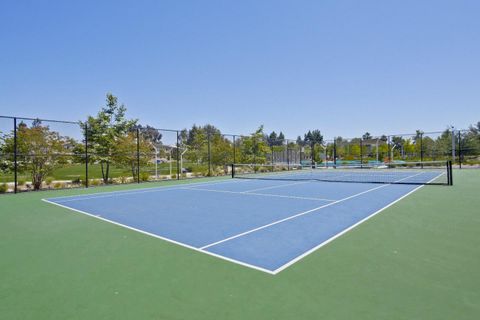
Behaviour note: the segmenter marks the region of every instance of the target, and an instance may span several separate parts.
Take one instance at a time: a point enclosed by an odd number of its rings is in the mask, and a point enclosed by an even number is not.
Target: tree
[[[283,145],[285,140],[285,136],[284,136],[283,132],[280,131],[280,132],[277,139],[278,143],[278,145]]]
[[[60,136],[58,132],[51,131],[48,126],[43,126],[40,120],[35,120],[29,128],[23,121],[17,126],[17,153],[19,156],[17,163],[19,172],[29,172],[34,190],[41,190],[42,183],[47,176],[55,169],[67,163],[65,152],[65,148],[66,138]],[[13,171],[14,137],[13,131],[12,133],[4,137],[3,152],[8,154],[6,167]]]
[[[300,137],[302,136],[298,136],[296,140],[296,144],[301,147],[305,145],[305,143],[303,139]]]
[[[272,131],[268,137],[267,139],[269,146],[273,146],[276,145],[278,137],[277,136],[276,132],[274,131]]]
[[[139,138],[137,142],[137,133],[135,128],[133,129],[125,135],[119,136],[116,141],[112,158],[113,163],[120,166],[128,167],[131,171],[134,181],[137,181],[140,168],[148,165],[149,161],[153,157],[149,157],[152,151],[150,142],[143,136],[139,135]],[[138,148],[139,154],[137,159],[137,144],[138,142]]]
[[[480,121],[479,121],[474,125],[470,125],[469,128],[470,132],[474,135],[480,135]]]
[[[109,183],[109,178],[110,166],[112,163],[114,154],[118,140],[128,134],[136,124],[138,120],[127,120],[125,114],[127,109],[123,104],[119,106],[117,98],[110,93],[106,94],[106,106],[101,108],[96,117],[91,116],[84,122],[80,122],[84,131],[88,136],[88,141],[90,153],[89,161],[93,163],[100,163],[101,167],[102,176],[104,183]]]
[[[414,149],[417,157],[422,158],[423,150],[424,152],[423,141],[423,136],[424,132],[420,130],[416,130],[415,136],[413,138]]]
[[[268,145],[264,138],[263,125],[262,125],[253,133],[249,136],[245,137],[241,137],[240,145],[241,149],[240,148],[241,158],[242,162],[247,163],[255,163],[262,164],[266,163],[266,154],[270,152]]]
[[[208,134],[206,129],[199,126],[193,125],[191,129],[187,133],[187,137],[185,145],[187,149],[187,159],[192,162],[198,164],[207,161],[208,155]]]
[[[312,133],[312,141],[316,144],[322,144],[323,142],[323,136],[321,134],[320,130],[313,130]]]
[[[134,128],[139,130],[140,137],[141,135],[145,141],[149,142],[153,145],[157,147],[162,145],[161,138],[162,140],[162,133],[158,130],[148,125],[144,126],[143,126],[139,124],[134,127]]]
[[[315,130],[311,131],[309,130],[305,136],[304,140],[306,144],[310,145],[311,154],[311,158],[313,162],[317,160],[316,159],[315,155],[316,155],[315,149],[315,145],[322,145],[323,141],[323,137],[321,134],[320,130]]]
[[[363,140],[368,140],[372,139],[372,137],[370,133],[368,132],[366,132],[362,137]]]

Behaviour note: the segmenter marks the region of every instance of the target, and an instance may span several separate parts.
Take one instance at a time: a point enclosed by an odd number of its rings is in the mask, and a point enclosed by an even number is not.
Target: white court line
[[[153,237],[175,244],[195,251],[199,252],[234,263],[270,274],[274,274],[271,270],[266,269],[253,265],[217,254],[207,251],[205,251],[199,248],[180,242],[164,237],[142,230],[110,220],[104,218],[91,213],[66,206],[60,204],[55,202],[50,201],[46,199],[40,199],[44,202],[77,212],[109,223],[134,231]]]
[[[372,188],[367,190],[339,200],[299,213],[289,217],[278,220],[273,222],[238,234],[224,239],[207,245],[199,248],[203,250],[216,245],[238,238],[257,231],[291,220],[299,217],[322,209],[345,201],[375,190],[386,187],[392,184],[387,184]],[[399,182],[408,178],[411,178],[420,174],[421,173],[411,176],[396,181],[394,182]]]
[[[273,275],[274,275],[285,269],[289,266],[298,261],[319,248],[343,234],[352,229],[372,216],[377,214],[422,187],[422,185],[396,200],[375,213],[345,230],[344,231],[305,253],[277,269],[273,271],[230,258],[201,249],[203,248],[198,248],[164,237],[160,236],[138,229],[109,220],[87,212],[76,209],[54,202],[44,199],[42,201],[92,217],[128,229],[172,243],[176,244],[189,249],[199,252],[204,253],[217,258],[260,271]],[[368,190],[362,193],[369,192],[382,187],[388,186],[391,184],[388,184]],[[413,176],[398,180],[399,181],[413,177]],[[206,183],[195,183],[196,185],[203,184],[208,184]],[[438,178],[438,175],[437,177],[429,181],[432,181]],[[170,186],[165,186],[161,188],[167,188]],[[152,189],[150,188],[142,188],[145,189]]]
[[[421,185],[416,188],[380,209],[351,226],[340,232],[311,249],[305,252],[304,253],[278,268],[273,271],[273,274],[277,274],[300,260],[312,253],[346,233],[366,221],[388,208],[411,194],[417,191],[426,185]],[[427,182],[427,184],[433,181],[442,175],[443,173],[434,178]]]
[[[154,192],[163,191],[176,190],[180,189],[184,186],[194,185],[195,186],[199,186],[208,185],[206,186],[228,183],[232,183],[247,182],[244,180],[240,181],[240,180],[231,179],[231,180],[222,181],[218,181],[191,183],[186,183],[178,184],[170,186],[161,186],[157,187],[145,188],[130,190],[126,190],[97,193],[81,195],[67,196],[49,198],[55,200],[55,202],[60,203],[93,199],[120,196],[134,194],[138,194]],[[66,199],[64,200],[57,200],[55,199]]]
[[[255,191],[267,190],[272,189],[279,188],[296,185],[311,183],[311,181],[301,181],[303,182],[298,182],[286,184],[272,186],[259,188],[243,191],[244,193],[257,192]]]
[[[320,198],[310,197],[290,196],[273,194],[255,193],[247,191],[237,191],[219,190],[213,189],[197,188],[193,188],[185,187],[180,189],[185,190],[189,190],[200,191],[211,192],[220,193],[235,194],[257,196],[270,197],[274,197],[292,199],[308,200],[321,201],[328,201],[332,202],[338,200]]]

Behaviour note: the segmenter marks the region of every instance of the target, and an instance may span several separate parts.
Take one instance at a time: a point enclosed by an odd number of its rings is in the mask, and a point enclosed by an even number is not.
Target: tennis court
[[[322,171],[318,173],[294,170],[277,173],[268,172],[242,175],[243,179],[239,179],[135,190],[43,199],[47,202],[146,234],[207,254],[268,273],[276,274],[419,188],[425,184],[443,180],[450,174],[439,165],[434,171],[431,167],[402,170],[387,170],[379,175],[389,180],[378,181],[379,171],[360,169],[348,169]],[[344,180],[348,176],[348,182],[328,182],[314,179],[319,176]]]

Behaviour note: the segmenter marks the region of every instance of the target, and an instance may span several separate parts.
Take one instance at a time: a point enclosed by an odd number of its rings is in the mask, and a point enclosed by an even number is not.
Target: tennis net
[[[451,161],[433,161],[429,162],[406,162],[340,165],[323,166],[319,165],[289,164],[232,164],[231,172],[233,178],[250,179],[277,180],[290,180],[299,181],[303,180],[337,182],[373,183],[396,184],[414,184],[423,185],[427,184],[438,185],[452,185],[453,181]]]

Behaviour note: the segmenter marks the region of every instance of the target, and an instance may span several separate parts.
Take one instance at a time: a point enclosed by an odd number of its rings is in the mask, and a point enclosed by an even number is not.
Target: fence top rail
[[[80,121],[72,121],[49,119],[37,118],[14,116],[6,116],[0,115],[0,119],[13,119],[33,121],[38,120],[44,122],[58,123],[71,124],[75,124],[80,125]],[[338,136],[330,139],[324,139],[324,142],[335,142],[340,137],[344,140],[362,139],[362,135],[352,138]],[[416,136],[418,133],[401,133],[397,134],[388,134],[382,136],[389,138],[395,137],[410,136]],[[441,134],[447,131],[452,131],[451,127],[441,131],[437,131],[421,132],[422,136],[433,134]],[[252,136],[252,135],[225,133],[221,133],[221,135],[242,138],[247,138]],[[180,133],[185,129],[180,130],[176,129],[158,128],[154,127],[152,128],[159,131],[171,132]],[[455,132],[469,132],[469,129],[454,129]],[[381,139],[382,135],[375,135],[370,139]],[[284,141],[296,141],[296,139],[285,138]]]
[[[399,133],[399,134],[377,135],[371,137],[370,140],[380,140],[383,136],[387,138],[400,137],[413,137],[417,135],[417,133]],[[346,141],[355,139],[360,140],[364,140],[362,136],[360,135],[361,136],[353,137],[354,138],[350,137],[337,136],[332,139],[328,140],[328,139],[324,141],[336,141],[340,138]],[[435,134],[442,134],[446,131],[452,132],[451,131],[453,130],[449,129],[445,129],[447,130],[439,131],[433,131],[423,132],[422,130],[421,135],[423,136]],[[471,130],[467,129],[456,129],[453,131],[458,132],[468,132]]]
[[[36,120],[44,122],[62,123],[69,124],[75,124],[79,125],[79,122],[68,121],[58,120],[49,119],[37,118],[22,117],[10,116],[4,116],[0,115],[0,118],[5,119],[13,119],[34,121]]]

